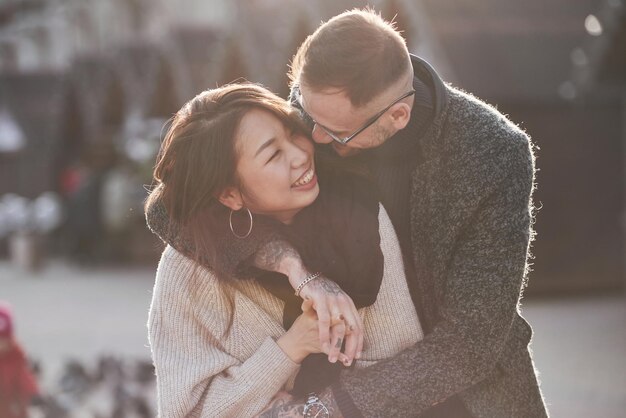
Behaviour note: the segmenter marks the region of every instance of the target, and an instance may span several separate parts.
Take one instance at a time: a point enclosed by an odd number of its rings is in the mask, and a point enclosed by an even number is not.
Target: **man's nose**
[[[332,142],[333,139],[322,129],[316,124],[314,126],[311,134],[313,139],[316,143],[325,144]]]

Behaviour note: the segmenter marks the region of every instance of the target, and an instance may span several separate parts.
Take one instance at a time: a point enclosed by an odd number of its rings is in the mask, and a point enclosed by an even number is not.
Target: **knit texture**
[[[410,286],[411,297],[419,315],[423,319],[421,323],[425,333],[432,332],[434,323],[423,320],[429,318],[423,315],[425,303],[429,303],[429,296],[417,289],[416,271],[413,263],[410,221],[410,208],[412,173],[419,162],[420,151],[420,140],[434,117],[435,87],[434,83],[426,83],[418,77],[414,77],[413,86],[417,93],[408,125],[389,140],[377,147],[366,149],[352,157],[343,158],[335,156],[343,162],[353,162],[363,167],[369,174],[372,185],[376,186],[380,200],[386,209],[397,232],[405,264],[405,273]],[[458,396],[452,396],[429,410],[423,418],[471,418],[470,414]],[[351,406],[341,401],[348,398],[335,384],[334,388],[341,410],[345,413]]]
[[[158,411],[160,417],[236,417],[251,416],[261,411],[279,390],[291,388],[299,367],[286,356],[275,342],[285,331],[282,326],[283,302],[270,293],[254,280],[219,280],[213,271],[200,266],[168,245],[163,254],[157,271],[148,324],[150,344],[157,377]],[[353,369],[361,369],[393,356],[422,339],[423,335],[417,315],[409,296],[398,239],[385,209],[379,208],[379,226],[381,246],[385,262],[383,279],[377,299],[373,304],[360,310],[364,325],[365,339],[362,359],[355,362]]]
[[[417,165],[411,174],[410,227],[418,292],[423,298],[425,320],[435,325],[423,340],[390,360],[378,363],[364,370],[343,372],[340,381],[341,388],[366,417],[413,417],[455,394],[459,394],[470,412],[477,417],[511,417],[530,418],[547,416],[528,348],[532,331],[519,312],[519,301],[526,277],[528,249],[531,238],[532,204],[530,198],[534,183],[534,158],[529,137],[492,107],[465,93],[443,84],[434,71],[418,57],[412,57],[416,72],[430,77],[435,85],[438,113],[421,139]]]

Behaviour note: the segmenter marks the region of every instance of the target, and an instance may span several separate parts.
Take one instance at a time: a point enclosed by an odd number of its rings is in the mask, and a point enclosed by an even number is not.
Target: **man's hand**
[[[305,400],[300,399],[296,399],[286,392],[279,392],[272,400],[265,410],[258,414],[255,418],[290,418],[303,417]],[[343,418],[343,415],[341,414],[330,389],[326,389],[319,394],[320,401],[328,408],[330,418]]]
[[[338,359],[347,366],[356,358],[360,358],[363,347],[363,323],[355,305],[350,297],[333,281],[322,276],[306,284],[299,294],[306,300],[311,300],[318,317],[320,339],[322,351],[328,355],[329,361],[334,363]],[[340,352],[345,337],[345,352]]]
[[[351,298],[334,282],[321,275],[304,286],[300,293],[302,298],[312,301],[319,320],[319,334],[322,351],[329,355],[329,361],[334,362],[338,359],[346,366],[350,365],[355,358],[360,359],[363,348],[363,324],[360,316]],[[266,243],[255,255],[254,265],[264,270],[283,273],[288,277],[291,285],[294,289],[308,276],[309,272],[305,267],[297,251],[287,241],[277,240]],[[345,348],[344,353],[339,352],[345,337]]]

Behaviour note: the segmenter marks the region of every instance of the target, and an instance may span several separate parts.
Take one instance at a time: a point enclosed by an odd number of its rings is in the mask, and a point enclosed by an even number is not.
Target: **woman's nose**
[[[296,168],[301,166],[305,164],[310,160],[310,156],[311,152],[308,148],[306,148],[302,145],[295,142],[291,148],[291,165]]]

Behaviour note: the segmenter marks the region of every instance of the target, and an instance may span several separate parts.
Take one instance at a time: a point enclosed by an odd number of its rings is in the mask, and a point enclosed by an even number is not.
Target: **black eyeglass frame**
[[[416,90],[411,90],[399,97],[386,107],[367,120],[365,124],[349,136],[342,138],[339,137],[317,122],[302,108],[301,97],[301,93],[298,88],[296,92],[296,99],[299,105],[300,110],[304,117],[310,121],[313,129],[317,126],[321,128],[327,135],[335,141],[343,145],[347,144],[359,134],[372,125],[393,106],[402,100],[416,93]]]

